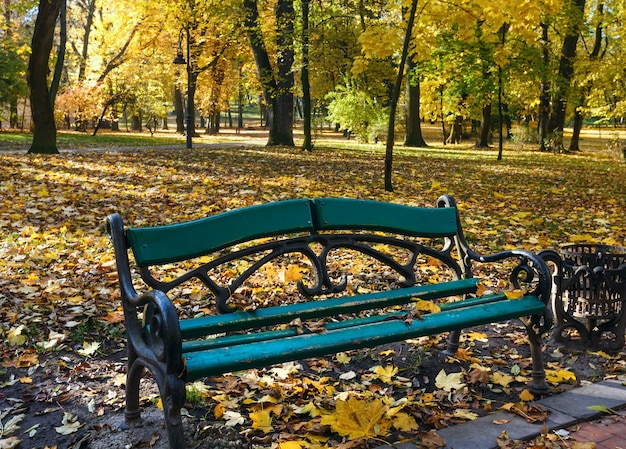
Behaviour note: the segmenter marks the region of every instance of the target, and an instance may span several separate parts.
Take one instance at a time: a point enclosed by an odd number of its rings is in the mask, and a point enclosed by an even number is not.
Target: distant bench
[[[382,202],[342,198],[296,199],[248,207],[189,222],[161,226],[124,229],[120,214],[107,217],[107,229],[114,245],[126,326],[128,357],[125,416],[129,425],[140,420],[139,386],[145,367],[154,375],[161,395],[170,447],[179,449],[185,446],[181,414],[186,399],[185,384],[199,378],[368,347],[451,331],[447,352],[456,353],[460,330],[474,326],[520,318],[528,333],[533,366],[529,388],[535,393],[548,393],[541,351],[541,336],[553,324],[548,303],[551,286],[550,272],[542,259],[524,250],[510,250],[483,257],[470,250],[464,237],[453,197],[441,196],[435,208],[420,208]],[[510,299],[503,292],[477,296],[479,280],[473,277],[471,263],[505,262],[496,265],[506,272],[498,279],[523,292]],[[128,252],[130,248],[147,289],[139,295],[133,286]],[[414,310],[418,300],[438,303],[439,311],[423,314]],[[199,284],[205,292],[204,299],[198,300]],[[361,273],[373,266],[384,268]]]

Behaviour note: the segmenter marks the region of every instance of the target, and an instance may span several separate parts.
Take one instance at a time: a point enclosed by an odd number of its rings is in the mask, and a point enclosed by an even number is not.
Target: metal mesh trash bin
[[[575,329],[580,334],[580,338],[589,342],[593,346],[599,346],[604,334],[613,337],[608,343],[609,350],[619,350],[624,346],[625,340],[624,332],[626,324],[626,248],[607,245],[573,244],[561,247],[561,260],[558,274],[555,278],[556,288],[553,304],[556,321],[554,332],[555,339],[562,342],[569,341],[569,329]]]

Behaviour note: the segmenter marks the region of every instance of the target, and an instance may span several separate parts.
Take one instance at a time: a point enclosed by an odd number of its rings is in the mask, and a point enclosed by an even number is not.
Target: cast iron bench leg
[[[541,350],[541,334],[536,332],[532,320],[521,319],[526,328],[529,340],[532,363],[532,378],[528,386],[530,391],[534,394],[544,395],[550,393],[550,388],[547,383],[545,373],[543,361],[543,354]],[[459,347],[459,341],[461,332],[457,330],[449,333],[446,350],[442,353],[449,356],[454,356]]]
[[[145,368],[148,368],[153,375],[157,383],[162,401],[164,415],[170,448],[185,448],[184,430],[182,425],[181,410],[185,403],[186,397],[185,380],[173,375],[164,375],[156,366],[146,367],[139,361],[131,349],[129,356],[126,389],[125,421],[129,426],[141,424],[141,408],[139,402],[139,392],[140,384]]]

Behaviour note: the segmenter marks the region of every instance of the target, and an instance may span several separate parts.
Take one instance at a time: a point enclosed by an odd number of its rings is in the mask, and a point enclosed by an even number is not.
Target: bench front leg
[[[184,435],[181,414],[181,410],[187,400],[185,387],[186,375],[182,354],[182,346],[178,318],[172,303],[165,293],[155,290],[135,298],[128,298],[124,301],[127,332],[128,360],[125,420],[130,425],[140,423],[139,389],[143,374],[146,369],[151,373],[157,384],[162,401],[165,421],[171,449],[184,449]],[[144,310],[143,320],[139,318],[138,310]]]

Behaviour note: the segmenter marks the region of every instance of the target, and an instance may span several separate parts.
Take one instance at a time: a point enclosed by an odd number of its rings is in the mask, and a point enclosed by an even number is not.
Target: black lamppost
[[[190,56],[190,33],[188,27],[183,27],[180,32],[178,42],[178,48],[176,57],[173,62],[175,64],[186,65],[187,77],[187,93],[186,116],[186,149],[192,149],[192,136],[193,132],[192,125],[193,104],[192,85],[192,78]],[[183,54],[182,46],[183,34],[183,30],[186,35],[186,60]]]

